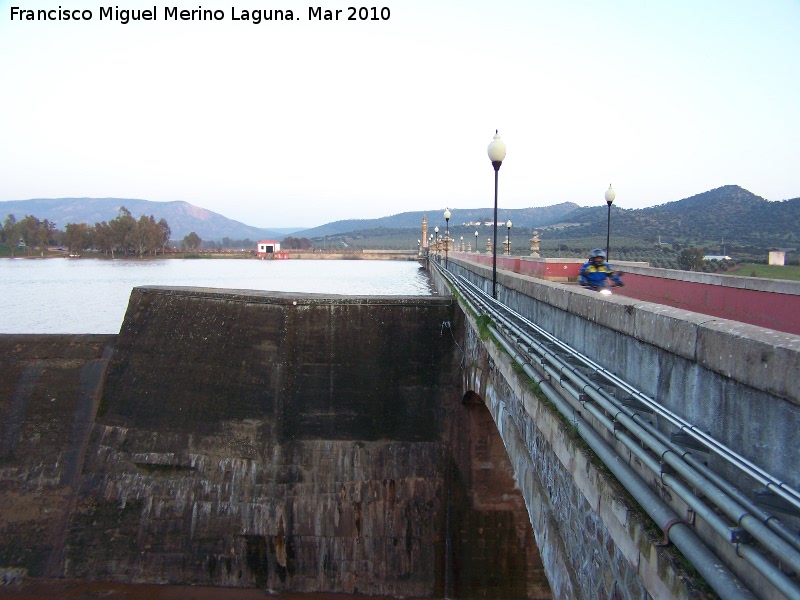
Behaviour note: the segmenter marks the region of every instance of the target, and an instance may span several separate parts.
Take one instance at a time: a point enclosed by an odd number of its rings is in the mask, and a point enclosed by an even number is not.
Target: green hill
[[[681,200],[645,209],[628,210],[612,207],[612,227],[614,232],[652,241],[673,242],[695,245],[726,242],[738,245],[752,245],[775,248],[800,246],[800,229],[796,225],[800,216],[800,198],[778,202],[770,202],[738,186],[728,185]],[[558,226],[564,227],[559,237],[571,238],[605,234],[607,224],[607,207],[577,209]]]
[[[765,262],[770,250],[787,250],[787,260],[796,261],[800,240],[800,198],[775,202],[766,200],[738,186],[728,185],[681,200],[643,209],[624,209],[612,206],[610,253],[615,259],[648,261],[655,266],[675,267],[679,250],[688,247],[699,247],[707,254],[728,255],[739,261]],[[499,220],[512,219],[512,254],[528,254],[533,231],[538,230],[541,239],[540,254],[551,257],[584,257],[592,247],[606,247],[607,206],[575,207],[571,209],[551,220],[532,209],[500,211]],[[313,238],[315,245],[345,243],[350,247],[407,249],[415,246],[420,234],[421,213],[405,213],[414,226],[404,230],[402,225],[375,227],[375,220],[362,222],[341,222],[324,237],[315,238],[312,229],[301,234]],[[462,238],[474,250],[477,229],[479,247],[485,251],[486,239],[492,237],[492,226],[462,226],[463,221],[483,220],[476,215],[491,216],[491,209],[463,211],[453,207],[450,225],[451,235],[459,246]],[[436,225],[443,226],[440,212],[428,212],[430,231]],[[501,225],[498,229],[498,244],[502,243],[508,231]],[[551,208],[565,209],[566,205]]]
[[[444,227],[443,208],[429,211],[412,211],[375,219],[353,220],[342,220],[299,232],[293,235],[311,238],[320,238],[353,232],[374,231],[382,229],[392,230],[409,228],[420,230],[423,215],[427,218],[432,233],[434,226]],[[579,207],[573,203],[563,203],[554,206],[518,209],[501,209],[498,214],[498,220],[505,222],[509,219],[521,226],[534,227],[541,227],[558,222]],[[450,224],[451,228],[461,226],[468,223],[493,221],[493,207],[477,209],[451,209],[453,214]]]

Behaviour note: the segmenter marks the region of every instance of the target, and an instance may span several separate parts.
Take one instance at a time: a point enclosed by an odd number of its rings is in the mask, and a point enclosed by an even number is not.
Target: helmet
[[[606,258],[606,254],[604,250],[599,248],[596,248],[592,250],[590,254],[590,258],[601,257],[604,259]]]

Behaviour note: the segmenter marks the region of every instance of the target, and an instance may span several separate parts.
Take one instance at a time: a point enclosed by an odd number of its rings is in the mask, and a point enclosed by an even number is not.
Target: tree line
[[[91,250],[109,255],[139,256],[163,254],[169,248],[171,229],[166,220],[162,218],[157,221],[153,215],[143,215],[137,220],[124,206],[119,208],[119,215],[110,221],[99,222],[92,226],[85,223],[68,223],[63,231],[56,228],[54,223],[29,215],[18,221],[12,213],[8,215],[0,228],[0,240],[11,247],[12,257],[16,248],[45,248],[49,246],[66,247],[71,254]],[[201,246],[202,241],[196,233],[192,232],[183,239],[183,247],[194,250]]]

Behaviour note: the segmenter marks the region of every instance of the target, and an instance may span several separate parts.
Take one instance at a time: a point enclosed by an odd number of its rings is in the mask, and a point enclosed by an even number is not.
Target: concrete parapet
[[[788,442],[800,428],[800,388],[796,384],[800,371],[800,336],[618,295],[604,297],[573,284],[555,283],[498,270],[498,299],[677,414],[793,487],[800,486],[796,465],[800,463],[800,448]],[[485,289],[491,286],[491,269],[451,258],[451,268]]]
[[[791,384],[794,376],[800,375],[800,336],[649,302],[645,302],[619,295],[604,297],[576,286],[534,279],[504,271],[498,273],[498,283],[538,301],[663,349],[688,359],[700,361],[704,367],[758,389],[764,390],[800,405],[800,388]],[[461,264],[482,277],[491,278],[491,269],[466,262]]]
[[[701,365],[725,376],[789,401],[800,407],[800,386],[796,385],[800,373],[800,336],[735,322],[720,320],[711,320],[698,325],[697,334],[696,361]]]
[[[635,320],[635,338],[663,349],[690,360],[695,360],[697,347],[698,327],[714,319],[707,316],[667,306],[649,303],[636,303]]]
[[[626,286],[616,292],[620,295],[648,302],[654,302],[719,318],[730,319],[800,335],[800,282],[693,272],[649,267],[645,262],[611,261],[611,266],[625,275]],[[559,282],[577,282],[582,260],[527,257],[513,258],[497,256],[497,269],[503,272],[513,272],[540,280]],[[492,267],[492,256],[467,253],[455,253],[452,257],[472,264]]]

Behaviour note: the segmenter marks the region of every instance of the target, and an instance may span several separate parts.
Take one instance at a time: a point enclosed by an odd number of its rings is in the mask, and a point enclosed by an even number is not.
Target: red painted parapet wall
[[[800,334],[800,282],[725,275],[707,274],[676,270],[651,268],[639,263],[631,264],[612,262],[610,266],[623,273],[624,287],[617,290],[618,294],[637,299],[795,334]],[[576,281],[583,261],[579,260],[505,256],[497,255],[497,268],[552,281]],[[452,256],[492,267],[492,254],[453,252]]]
[[[584,261],[575,259],[562,259],[523,257],[517,256],[497,255],[497,268],[552,281],[577,281],[580,268]],[[453,252],[452,256],[467,260],[491,267],[493,262],[491,254],[481,253]]]
[[[795,334],[800,334],[800,285],[796,282],[721,275],[709,275],[663,269],[633,268],[629,271],[622,265],[611,265],[627,272],[622,276],[626,287],[619,289],[620,294],[637,299],[666,305],[712,316],[728,319]],[[688,278],[676,278],[682,274]]]

